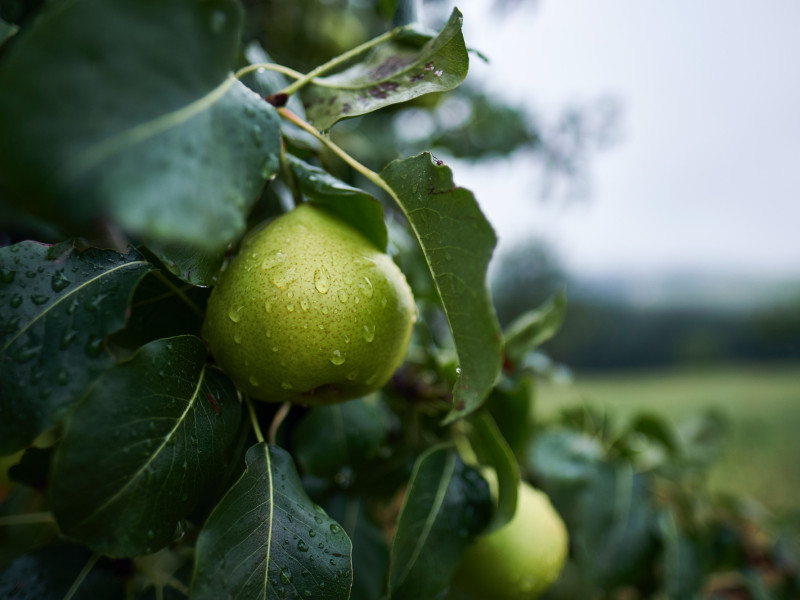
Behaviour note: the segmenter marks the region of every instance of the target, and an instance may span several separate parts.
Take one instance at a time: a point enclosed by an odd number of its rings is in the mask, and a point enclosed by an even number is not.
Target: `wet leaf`
[[[0,177],[8,184],[13,201],[82,235],[96,221],[110,219],[128,232],[159,245],[166,261],[179,262],[180,257],[169,258],[170,243],[181,242],[200,252],[213,254],[244,232],[246,215],[265,182],[278,171],[279,125],[276,110],[230,75],[239,39],[240,9],[232,0],[141,2],[137,0],[78,0],[64,4],[47,4],[4,57],[0,77],[0,88],[15,91],[0,98]]]
[[[302,91],[307,115],[311,123],[320,130],[326,130],[341,119],[365,114],[389,105],[407,101],[427,93],[448,91],[458,86],[466,78],[469,58],[461,31],[463,16],[456,8],[439,35],[432,39],[417,35],[412,28],[406,37],[401,36],[377,46],[361,61],[341,72],[330,76],[317,78]],[[419,44],[420,38],[426,40],[424,44]]]
[[[180,242],[148,242],[148,248],[159,258],[166,269],[182,280],[196,286],[208,287],[214,284],[216,276],[221,268],[225,258],[225,252],[223,248],[209,251],[178,241]]]
[[[303,471],[319,477],[333,478],[344,469],[357,467],[370,460],[375,458],[388,433],[388,417],[382,408],[374,402],[363,399],[357,399],[348,402],[312,408],[295,429],[293,436],[296,459]]]
[[[298,182],[303,195],[349,223],[366,237],[380,250],[385,252],[388,238],[386,226],[383,219],[383,209],[380,203],[369,194],[334,177],[322,169],[309,164],[291,155],[288,155],[289,164]]]
[[[490,412],[500,431],[515,455],[521,456],[531,430],[531,417],[536,396],[536,382],[534,376],[530,374],[522,374],[515,379],[501,378],[497,385],[492,391],[485,405],[486,409]]]
[[[514,455],[491,416],[485,412],[481,412],[470,420],[472,427],[470,438],[475,452],[481,465],[492,468],[496,476],[497,486],[497,503],[492,519],[484,533],[488,533],[500,529],[512,519],[516,511],[518,490],[520,480],[519,469]]]
[[[319,507],[313,504],[304,491],[290,455],[278,447],[260,443],[248,449],[246,457],[247,469],[212,512],[200,533],[197,543],[191,598],[197,600],[233,597],[275,599],[293,597],[323,600],[347,600],[352,582],[351,543],[345,531]]]
[[[0,249],[0,388],[0,454],[7,454],[26,446],[40,433],[60,419],[66,409],[78,400],[90,383],[113,362],[104,347],[105,336],[123,327],[130,297],[136,284],[152,267],[134,249],[127,254],[95,249],[79,252],[70,245],[48,246],[34,242],[21,243]]]
[[[445,310],[457,352],[460,371],[453,392],[454,407],[447,419],[447,423],[472,412],[482,405],[500,373],[502,357],[500,331],[486,284],[486,272],[496,241],[494,232],[482,213],[472,193],[454,185],[451,169],[434,163],[429,152],[418,156],[392,162],[381,172],[381,176],[394,191],[424,252]]]
[[[130,557],[153,552],[173,541],[178,520],[189,514],[199,498],[225,470],[230,448],[235,441],[242,412],[235,388],[225,376],[207,365],[205,345],[192,335],[154,341],[143,347],[129,361],[119,364],[100,377],[71,414],[53,460],[50,494],[54,513],[63,532],[101,554],[118,557]]]
[[[326,503],[326,509],[332,517],[340,523],[352,541],[353,547],[353,571],[354,577],[350,600],[373,600],[385,596],[389,563],[389,550],[387,538],[384,533],[370,517],[364,497],[337,494]]]
[[[566,312],[566,297],[563,291],[559,291],[554,297],[538,309],[527,312],[516,319],[507,329],[504,333],[505,343],[505,351],[507,359],[512,365],[518,365],[523,359],[525,355],[555,335],[562,323]]]
[[[475,469],[466,466],[454,450],[446,446],[436,446],[420,456],[413,471],[403,507],[400,514],[391,553],[389,580],[389,597],[394,600],[434,598],[446,589],[457,567],[463,552],[478,533],[484,529],[491,518],[492,506],[488,484]]]

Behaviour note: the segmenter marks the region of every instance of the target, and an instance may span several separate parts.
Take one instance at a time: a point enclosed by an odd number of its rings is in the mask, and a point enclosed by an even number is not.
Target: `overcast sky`
[[[552,241],[569,270],[584,274],[665,272],[684,269],[800,276],[800,0],[542,0],[538,3],[524,2],[506,19],[491,18],[482,1],[463,4],[466,43],[490,56],[490,66],[472,58],[471,77],[485,78],[485,84],[515,100],[527,99],[536,110],[554,114],[569,102],[588,102],[606,95],[618,98],[623,108],[620,143],[596,156],[590,167],[591,193],[587,201],[573,204],[529,202],[530,175],[521,161],[476,169],[453,165],[457,182],[474,190],[505,246],[521,236],[540,235]]]

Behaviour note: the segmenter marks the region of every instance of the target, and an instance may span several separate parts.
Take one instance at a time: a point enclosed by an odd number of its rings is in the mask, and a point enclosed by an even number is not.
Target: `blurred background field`
[[[546,417],[566,407],[587,403],[607,410],[612,418],[624,420],[641,411],[665,414],[675,425],[706,410],[716,410],[726,418],[729,432],[720,458],[713,470],[710,484],[713,491],[750,495],[769,509],[800,519],[800,363],[783,364],[730,364],[711,367],[663,367],[655,369],[576,375],[574,382],[542,382],[537,400],[540,415]]]

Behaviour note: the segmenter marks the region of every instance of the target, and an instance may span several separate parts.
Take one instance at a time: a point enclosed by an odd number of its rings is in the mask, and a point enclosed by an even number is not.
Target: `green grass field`
[[[545,417],[562,407],[584,402],[605,407],[616,420],[623,420],[641,410],[656,412],[665,416],[675,423],[709,408],[719,409],[729,418],[731,426],[730,436],[723,455],[712,473],[711,486],[713,491],[730,492],[751,496],[776,513],[790,519],[800,519],[800,364],[774,366],[733,365],[711,368],[692,368],[628,372],[603,375],[576,375],[574,383],[565,385],[544,382],[540,387],[538,411]]]

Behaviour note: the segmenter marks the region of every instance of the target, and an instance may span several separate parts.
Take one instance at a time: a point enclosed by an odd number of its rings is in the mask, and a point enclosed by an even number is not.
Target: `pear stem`
[[[250,418],[251,422],[256,438],[259,443],[264,443],[265,439],[261,430],[254,407],[251,400],[249,396],[245,395],[245,401],[248,408]]]

